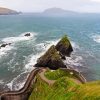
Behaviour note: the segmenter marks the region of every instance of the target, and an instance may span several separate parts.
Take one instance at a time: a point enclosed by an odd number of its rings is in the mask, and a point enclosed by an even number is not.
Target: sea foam
[[[0,57],[2,57],[2,56],[7,54],[8,52],[14,48],[14,43],[22,41],[31,40],[29,39],[35,38],[35,37],[37,33],[33,32],[26,32],[24,33],[23,33],[17,37],[9,37],[2,39],[2,42],[7,43],[13,43],[10,45],[5,46],[7,47],[1,47],[0,50]],[[23,36],[27,33],[30,33],[30,36],[26,37],[28,36]],[[1,43],[0,45],[2,45]]]
[[[35,46],[35,50],[38,51],[35,55],[33,54],[31,54],[28,58],[28,62],[25,66],[25,70],[30,71],[34,69],[34,67],[33,67],[36,63],[38,58],[42,56],[50,47],[51,45],[55,45],[59,40],[55,40],[53,41],[47,41],[43,43],[40,43]]]
[[[13,49],[13,46],[6,45],[8,46],[4,47],[1,47],[0,50],[0,57],[2,57],[2,56],[7,54],[9,51]]]
[[[27,32],[23,33],[17,37],[8,37],[3,39],[2,41],[8,43],[13,43],[21,41],[29,40],[33,38],[36,34],[37,33],[31,32]],[[27,33],[30,33],[30,36],[23,36]]]
[[[98,43],[100,43],[100,35],[96,35],[92,36],[93,40]]]

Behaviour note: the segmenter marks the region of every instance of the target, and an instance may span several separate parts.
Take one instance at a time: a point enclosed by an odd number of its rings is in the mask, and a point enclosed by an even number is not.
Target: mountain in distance
[[[63,8],[48,8],[50,9],[46,9],[42,14],[49,16],[64,16],[73,15],[77,15],[79,13],[77,12],[72,11],[61,9]]]
[[[0,7],[0,15],[15,15],[20,13],[21,12],[17,12],[17,11],[6,8]]]

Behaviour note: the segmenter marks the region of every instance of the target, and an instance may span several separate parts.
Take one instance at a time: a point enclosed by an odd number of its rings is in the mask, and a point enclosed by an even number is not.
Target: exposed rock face
[[[51,69],[55,70],[59,68],[66,68],[66,64],[65,66],[61,58],[61,57],[56,49],[54,45],[52,46],[51,46],[47,52],[41,57],[39,58],[36,65],[34,66],[39,67],[39,66],[42,67],[49,67]]]
[[[59,51],[62,55],[66,56],[70,56],[70,55],[73,50],[73,49],[69,40],[67,37],[68,36],[64,36],[58,43],[56,46],[57,51]]]

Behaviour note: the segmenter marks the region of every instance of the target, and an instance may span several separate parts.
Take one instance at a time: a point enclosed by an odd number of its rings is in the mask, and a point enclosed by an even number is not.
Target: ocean
[[[87,80],[88,81],[100,80],[100,16],[96,17],[95,16],[91,17],[87,16],[69,17],[51,17],[35,16],[31,14],[23,14],[19,15],[12,15],[0,16],[0,45],[3,43],[13,43],[10,45],[0,49],[0,90],[4,90],[8,89],[13,90],[17,90],[24,86],[25,81],[27,78],[29,73],[34,69],[33,65],[36,63],[37,59],[38,58],[52,45],[56,45],[56,44],[64,35],[68,36],[72,44],[74,50],[70,57],[66,57],[66,59],[65,63],[68,65],[81,72]],[[28,32],[32,33],[30,37],[25,37],[24,35]]]

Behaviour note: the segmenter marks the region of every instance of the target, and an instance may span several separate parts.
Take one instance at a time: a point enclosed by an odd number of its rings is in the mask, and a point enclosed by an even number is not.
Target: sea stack
[[[68,56],[68,58],[73,50],[72,46],[67,36],[66,35],[57,43],[56,47],[57,51],[58,51],[62,54],[60,55]]]
[[[40,67],[38,66],[43,67],[49,67],[51,69],[55,70],[59,68],[66,68],[66,64],[65,66],[61,58],[61,56],[60,56],[58,51],[56,49],[54,45],[53,44],[43,56],[41,56],[37,61],[37,65],[36,63],[35,67]]]

